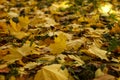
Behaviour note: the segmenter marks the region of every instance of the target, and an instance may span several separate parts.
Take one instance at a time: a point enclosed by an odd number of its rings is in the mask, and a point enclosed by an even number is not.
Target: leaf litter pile
[[[120,17],[119,12],[120,8],[120,2],[116,0],[59,0],[0,0],[0,80],[120,80]],[[118,13],[113,13],[106,15],[101,14],[98,9],[100,4],[106,3],[106,1],[114,5],[113,9]]]

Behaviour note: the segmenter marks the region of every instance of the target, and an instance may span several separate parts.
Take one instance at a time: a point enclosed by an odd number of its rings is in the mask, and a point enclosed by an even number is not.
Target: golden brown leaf
[[[120,33],[120,28],[119,24],[116,23],[112,28],[110,31],[110,33],[114,34],[115,33]]]

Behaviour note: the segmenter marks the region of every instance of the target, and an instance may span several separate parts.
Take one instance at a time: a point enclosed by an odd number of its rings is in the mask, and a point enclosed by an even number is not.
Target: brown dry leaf
[[[119,46],[113,51],[116,53],[120,53],[120,46]]]
[[[8,33],[7,24],[4,22],[0,22],[0,34],[1,32],[4,33]]]
[[[7,15],[7,13],[3,11],[0,11],[0,18],[6,17]],[[3,1],[4,1],[5,0],[3,0]],[[2,3],[0,3],[0,4],[1,4]],[[0,1],[1,2],[1,0]]]
[[[0,58],[1,58],[9,53],[9,50],[7,49],[3,49],[5,50],[0,50]]]
[[[107,74],[100,76],[92,80],[116,80],[114,76]]]
[[[28,76],[23,74],[24,75],[18,76],[20,77],[16,77],[16,80],[25,80],[29,77]]]
[[[110,68],[115,71],[119,72],[120,70],[120,64],[113,64]]]
[[[0,4],[4,3],[6,0],[0,0]]]
[[[48,38],[44,40],[44,42],[46,45],[50,45],[51,43],[55,43],[53,42],[55,41],[49,38]]]
[[[0,69],[0,73],[9,73],[10,69],[6,67],[2,69]]]
[[[114,25],[110,31],[110,33],[120,33],[120,28],[119,24],[116,23],[115,26]]]

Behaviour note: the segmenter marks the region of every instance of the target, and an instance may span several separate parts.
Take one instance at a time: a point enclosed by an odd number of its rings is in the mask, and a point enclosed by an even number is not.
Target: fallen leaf
[[[104,71],[103,73],[102,70],[99,68],[98,68],[95,73],[95,77],[99,77],[104,75]]]
[[[15,76],[11,76],[9,80],[16,80]]]
[[[66,68],[63,70],[61,68],[62,65],[60,64],[53,64],[51,65],[50,65],[42,67],[42,69],[38,71],[36,75],[35,76],[34,80],[74,80],[68,72]]]
[[[15,36],[16,38],[21,39],[29,35],[30,34],[23,31],[20,30],[22,30],[22,26],[18,23],[15,23],[11,18],[10,22],[10,26],[8,26],[8,30],[10,31],[10,34]]]
[[[84,61],[81,60],[79,56],[69,55],[68,56],[69,58],[75,60],[77,64],[76,65],[76,66],[80,66],[84,64]]]
[[[87,49],[83,50],[85,49],[81,50],[81,52],[85,52],[84,53],[89,55],[93,57],[97,56],[98,57],[101,59],[104,59],[108,61],[107,54],[106,56],[107,53],[108,52],[99,48],[95,45],[94,44],[92,45]]]
[[[6,67],[2,69],[0,69],[0,73],[9,73],[10,69]]]
[[[110,33],[114,34],[115,33],[120,33],[120,28],[119,24],[116,23],[112,28],[110,31]]]
[[[16,49],[11,47],[10,49],[9,47],[9,54],[1,58],[4,59],[2,60],[9,62],[7,63],[11,62],[10,63],[15,61],[16,60],[23,58],[22,57],[22,56]]]
[[[5,80],[5,76],[4,75],[0,75],[0,80]]]
[[[7,24],[4,22],[0,22],[0,33],[8,33]]]
[[[63,52],[65,50],[66,46],[66,40],[67,40],[66,36],[62,33],[61,33],[55,38],[54,42],[56,43],[51,43],[49,47],[51,49],[51,53],[54,54],[59,54]]]
[[[116,80],[114,76],[107,74],[100,76],[92,80]]]
[[[29,17],[27,16],[24,17],[22,16],[20,17],[18,17],[20,26],[22,26],[23,29],[28,30],[28,25],[30,22]]]

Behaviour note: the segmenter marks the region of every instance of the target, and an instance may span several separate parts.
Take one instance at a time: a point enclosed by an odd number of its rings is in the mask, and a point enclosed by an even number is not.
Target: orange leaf
[[[119,24],[115,24],[115,27],[114,25],[110,31],[110,33],[120,33],[120,28]]]
[[[7,68],[0,69],[0,73],[7,73],[11,70],[10,69],[6,67]]]
[[[8,33],[7,24],[4,22],[0,22],[0,31],[4,33]]]

